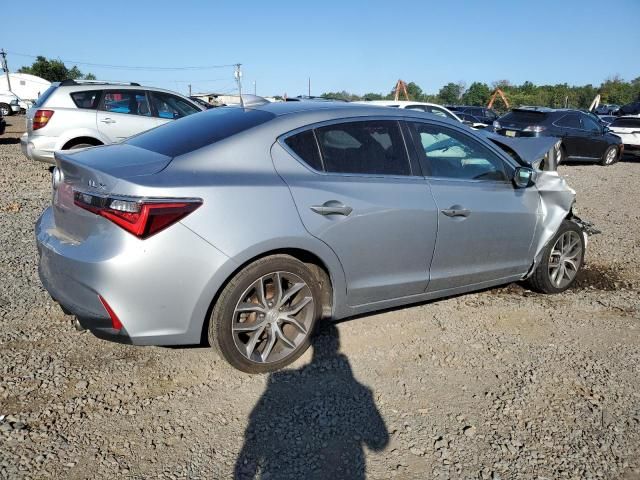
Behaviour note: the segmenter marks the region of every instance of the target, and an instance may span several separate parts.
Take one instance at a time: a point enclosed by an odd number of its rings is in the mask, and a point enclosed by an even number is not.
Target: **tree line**
[[[94,80],[97,78],[91,73],[83,74],[76,65],[68,69],[62,61],[53,59],[48,59],[43,56],[37,56],[31,66],[24,66],[19,69],[17,73],[24,73],[37,76],[52,82],[59,82],[68,79],[78,80],[76,79]]]
[[[410,100],[448,105],[460,104],[478,106],[486,106],[492,94],[499,87],[504,93],[512,108],[525,105],[558,108],[567,107],[584,109],[588,108],[597,94],[601,94],[601,103],[624,105],[631,102],[640,101],[640,76],[630,81],[625,81],[617,75],[609,78],[597,86],[591,84],[580,86],[574,86],[566,84],[546,85],[536,85],[528,81],[518,85],[513,84],[507,80],[501,80],[494,82],[491,86],[482,82],[474,82],[467,88],[464,83],[449,83],[445,85],[434,95],[425,93],[420,86],[413,82],[407,83],[407,90]],[[351,101],[364,100],[393,100],[395,92],[393,88],[388,94],[378,93],[367,93],[362,96],[344,91],[323,93],[321,97]],[[503,111],[507,109],[499,97],[494,104],[494,108]]]

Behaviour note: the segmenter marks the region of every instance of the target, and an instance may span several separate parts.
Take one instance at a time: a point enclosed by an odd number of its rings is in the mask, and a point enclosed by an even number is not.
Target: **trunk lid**
[[[57,233],[69,240],[80,242],[93,234],[100,234],[105,224],[104,219],[75,205],[74,200],[74,190],[99,195],[117,194],[116,186],[122,181],[145,175],[152,175],[161,171],[172,161],[171,157],[126,144],[108,146],[94,147],[79,151],[55,153],[56,164],[59,171],[54,173],[53,209]],[[56,175],[58,180],[56,185]]]

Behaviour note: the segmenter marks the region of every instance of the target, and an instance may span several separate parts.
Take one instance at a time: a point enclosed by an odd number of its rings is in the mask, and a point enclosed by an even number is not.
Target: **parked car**
[[[615,114],[621,116],[636,115],[640,115],[640,101],[636,101],[622,106]]]
[[[605,126],[592,118],[592,114],[570,109],[553,109],[542,107],[528,107],[515,109],[496,120],[493,124],[494,131],[499,134],[511,137],[527,137],[550,136],[561,139],[560,156],[558,163],[574,160],[596,162],[606,166],[611,165],[618,160],[622,150],[622,143],[619,137],[609,132]]]
[[[145,132],[117,145],[55,153],[52,206],[46,209],[36,224],[40,277],[48,292],[83,326],[103,338],[140,345],[195,344],[204,335],[231,365],[247,372],[268,372],[289,364],[305,351],[317,322],[461,293],[526,279],[533,288],[550,294],[570,288],[583,262],[585,243],[581,222],[570,213],[576,196],[559,175],[535,167],[554,150],[555,139],[507,140],[514,155],[509,155],[494,142],[457,122],[411,110],[310,102],[294,104],[282,102],[245,109],[224,106]]]
[[[0,112],[4,116],[10,116],[17,113],[20,113],[21,109],[20,102],[20,98],[10,91],[0,91]]]
[[[454,107],[456,114],[459,112],[468,114],[478,118],[480,122],[487,125],[491,125],[499,116],[495,111],[489,108],[476,106],[462,106],[458,105]]]
[[[620,107],[619,105],[615,104],[603,104],[594,109],[594,113],[597,115],[612,115],[616,112],[617,112]]]
[[[424,112],[439,116],[460,122],[462,122],[462,119],[448,109],[440,105],[425,102],[409,101],[374,100],[370,101],[362,101],[352,102],[356,104],[391,107],[403,109],[415,110]]]
[[[621,138],[624,146],[624,152],[629,154],[640,155],[640,116],[625,116],[621,117],[617,117],[609,126],[611,132]]]
[[[83,148],[100,145],[116,143],[138,133],[148,130],[172,120],[203,111],[205,109],[189,99],[177,93],[157,88],[145,87],[135,83],[126,84],[91,81],[81,81],[67,80],[63,82],[55,82],[40,96],[34,106],[27,111],[27,131],[21,138],[21,145],[24,155],[30,159],[54,164],[54,151]]]

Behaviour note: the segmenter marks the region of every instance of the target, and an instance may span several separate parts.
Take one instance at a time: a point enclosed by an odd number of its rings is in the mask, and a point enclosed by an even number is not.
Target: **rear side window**
[[[640,118],[617,118],[611,123],[610,127],[633,128],[640,128]]]
[[[221,107],[205,111],[198,115],[191,115],[135,136],[125,142],[132,145],[172,157],[179,156],[225,139],[239,133],[250,129],[275,118],[275,114],[260,110],[244,109],[237,107]]]
[[[323,170],[317,143],[314,134],[312,130],[308,130],[287,138],[285,142],[288,147],[306,163],[311,167],[317,170]]]
[[[381,120],[343,123],[326,126],[317,129],[316,134],[322,155],[325,171],[332,173],[342,173],[384,175],[411,175],[409,162],[398,122]]]
[[[79,92],[74,92],[70,94],[73,101],[78,108],[93,109],[97,108],[100,96],[98,91],[81,91]]]
[[[34,104],[34,107],[38,108],[42,106],[56,89],[59,88],[55,85],[51,85],[49,88],[42,93],[40,95]]]
[[[426,109],[427,112],[432,114],[435,115],[451,119],[456,120],[453,116],[444,110],[436,107],[431,106],[427,106]]]

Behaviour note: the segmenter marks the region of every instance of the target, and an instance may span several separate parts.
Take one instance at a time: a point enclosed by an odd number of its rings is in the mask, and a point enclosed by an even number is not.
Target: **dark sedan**
[[[602,165],[611,165],[619,160],[623,147],[620,138],[610,133],[607,127],[593,119],[593,115],[578,110],[564,109],[554,109],[537,107],[515,109],[500,118],[493,123],[494,131],[499,134],[510,137],[528,137],[549,136],[556,137],[562,140],[558,159],[558,163],[565,162],[570,160],[596,162]]]

